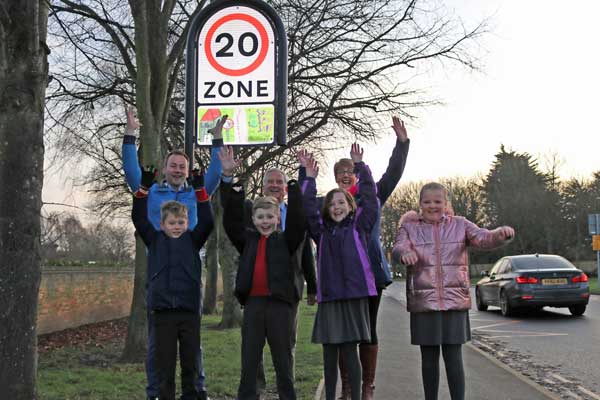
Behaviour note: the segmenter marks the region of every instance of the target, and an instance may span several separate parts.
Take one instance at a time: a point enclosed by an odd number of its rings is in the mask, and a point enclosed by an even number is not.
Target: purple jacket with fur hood
[[[304,207],[311,237],[317,244],[317,302],[323,302],[359,298],[377,295],[374,276],[369,261],[367,253],[367,245],[369,236],[377,219],[378,207],[375,185],[369,169],[362,161],[355,164],[354,171],[359,178],[358,191],[361,197],[361,205],[355,213],[351,213],[343,220],[338,223],[328,219],[323,220],[317,204],[315,179],[307,177],[301,187],[304,195]]]
[[[504,244],[492,231],[481,228],[463,217],[445,215],[439,223],[428,223],[413,211],[404,214],[400,221],[400,227],[393,250],[393,258],[400,260],[401,256],[412,250],[416,252],[418,259],[417,264],[407,266],[407,311],[412,312],[419,312],[457,310],[467,310],[471,308],[470,283],[467,246],[492,250]]]

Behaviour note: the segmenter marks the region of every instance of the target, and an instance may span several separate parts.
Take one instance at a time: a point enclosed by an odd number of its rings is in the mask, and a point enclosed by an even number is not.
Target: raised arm
[[[139,189],[134,193],[132,212],[132,220],[137,232],[140,236],[147,247],[148,247],[157,231],[154,228],[148,219],[147,212],[147,203],[148,189],[152,184],[154,179],[155,173],[154,169],[143,170],[141,174],[141,183]]]
[[[244,209],[245,196],[242,184],[232,182],[234,169],[238,167],[241,162],[234,158],[233,149],[229,146],[220,148],[219,157],[222,165],[224,178],[221,183],[221,200],[223,208],[223,224],[227,235],[240,254],[242,253],[244,245],[244,230],[245,226]]]
[[[298,182],[294,180],[290,180],[287,185],[288,191],[288,204],[286,216],[286,222],[284,234],[288,247],[290,254],[294,254],[304,239],[307,227],[302,204],[302,194]]]
[[[397,185],[403,173],[405,166],[410,143],[404,123],[404,122],[395,116],[392,119],[392,127],[396,135],[397,140],[391,156],[388,163],[388,166],[385,172],[377,183],[377,194],[381,207],[385,203]]]
[[[351,148],[351,157],[354,163],[354,172],[358,179],[358,194],[361,200],[361,204],[357,211],[356,224],[357,229],[370,232],[375,224],[377,219],[379,205],[377,201],[375,184],[373,180],[371,172],[367,165],[362,161],[363,157],[363,149],[355,142]]]
[[[207,192],[204,183],[205,183],[204,174],[193,174],[191,182],[194,189],[197,202],[197,223],[192,232],[192,239],[194,244],[198,250],[203,246],[212,231],[214,224],[213,214],[208,193]]]
[[[136,141],[137,137],[136,133],[141,124],[135,119],[133,107],[128,107],[126,113],[127,123],[123,138],[122,149],[122,163],[126,181],[131,191],[135,192],[139,189],[141,182],[142,172],[139,165],[137,154]]]
[[[303,183],[301,188],[303,195],[303,206],[308,226],[309,234],[315,242],[319,242],[321,231],[321,216],[318,208],[316,194],[316,181],[315,179],[318,174],[318,164],[312,157],[307,163],[306,169],[307,175]]]
[[[302,186],[303,183],[306,177],[306,167],[308,160],[313,157],[307,152],[309,151],[302,149],[297,152],[297,158],[299,163],[298,180],[299,185]]]
[[[228,118],[228,115],[223,115],[223,117],[217,120],[216,125],[209,130],[213,137],[211,151],[211,158],[210,163],[207,169],[205,179],[206,189],[209,195],[211,195],[215,192],[219,185],[221,177],[222,167],[219,155],[220,150],[223,146],[222,128]]]

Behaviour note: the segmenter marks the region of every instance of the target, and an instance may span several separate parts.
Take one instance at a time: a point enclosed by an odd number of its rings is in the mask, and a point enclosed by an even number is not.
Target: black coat
[[[268,285],[271,296],[278,299],[292,304],[299,301],[301,294],[298,289],[296,281],[296,272],[298,268],[298,257],[296,253],[306,236],[306,221],[302,210],[301,195],[299,187],[296,181],[289,181],[288,186],[288,196],[289,202],[286,217],[286,232],[277,231],[268,236],[266,247]],[[244,305],[251,290],[258,243],[261,236],[252,223],[248,224],[248,218],[244,216],[245,212],[245,195],[241,185],[222,182],[220,190],[224,209],[223,222],[225,230],[229,238],[240,254],[239,266],[236,277],[235,294],[240,304]]]
[[[138,233],[146,245],[148,250],[147,289],[147,306],[149,310],[180,309],[196,312],[200,311],[201,287],[201,261],[199,255],[199,251],[206,241],[213,227],[213,217],[210,202],[206,201],[197,204],[198,222],[193,231],[187,231],[178,238],[170,238],[162,231],[156,231],[147,218],[147,197],[133,199],[132,219]]]

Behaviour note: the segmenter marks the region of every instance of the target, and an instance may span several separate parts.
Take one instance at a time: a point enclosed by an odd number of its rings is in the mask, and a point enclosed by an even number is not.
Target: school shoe
[[[149,396],[148,395],[147,400],[159,400],[159,397]]]
[[[375,386],[374,384],[376,368],[378,348],[378,344],[361,344],[359,347],[359,351],[362,369],[362,400],[373,400]]]

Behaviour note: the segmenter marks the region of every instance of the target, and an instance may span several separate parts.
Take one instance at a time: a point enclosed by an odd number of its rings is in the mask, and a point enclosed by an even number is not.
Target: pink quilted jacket
[[[471,308],[470,283],[467,246],[480,248],[491,249],[501,246],[504,242],[499,239],[489,230],[481,228],[463,217],[451,216],[444,216],[440,222],[434,224],[426,222],[416,212],[409,212],[402,217],[400,227],[393,250],[393,256],[396,260],[400,260],[401,256],[412,250],[416,252],[418,259],[416,265],[407,266],[407,308],[409,312],[422,312],[444,310],[467,310]]]

